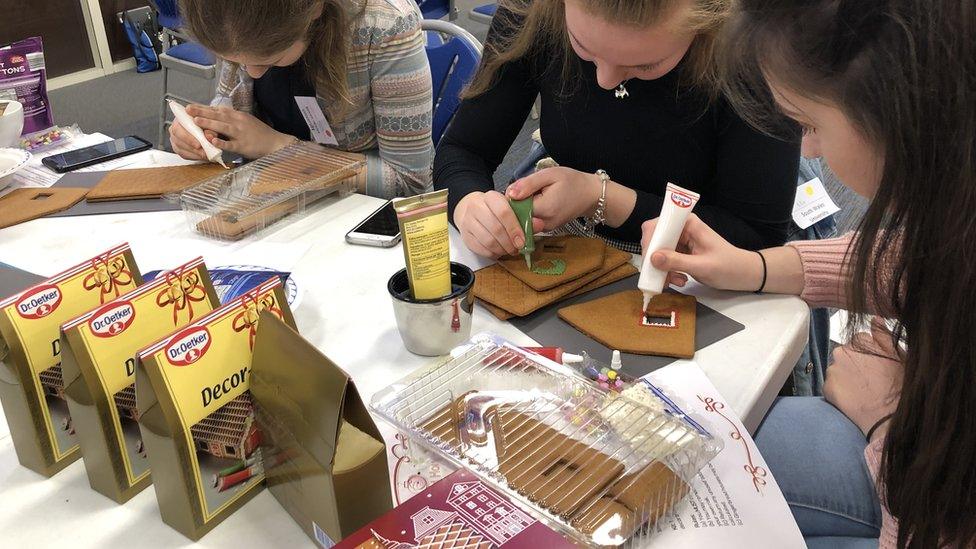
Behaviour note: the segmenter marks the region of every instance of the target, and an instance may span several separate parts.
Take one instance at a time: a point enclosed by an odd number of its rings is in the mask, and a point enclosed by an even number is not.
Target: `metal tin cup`
[[[443,356],[470,338],[472,313],[474,301],[472,290],[475,278],[474,273],[467,267],[462,264],[451,262],[452,293],[440,299],[416,300],[411,295],[406,268],[400,270],[389,279],[388,289],[392,297],[394,311],[398,329],[407,350],[415,354],[425,356]]]

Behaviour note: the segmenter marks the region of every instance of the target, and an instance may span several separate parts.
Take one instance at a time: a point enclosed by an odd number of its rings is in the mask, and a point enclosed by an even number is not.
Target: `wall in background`
[[[96,67],[83,10],[78,0],[4,0],[2,19],[0,26],[0,45],[35,36],[41,36],[44,44],[46,66],[49,77],[55,77]]]
[[[118,12],[150,5],[147,0],[99,0],[99,5],[113,62],[117,62],[133,57],[133,52],[117,16]]]

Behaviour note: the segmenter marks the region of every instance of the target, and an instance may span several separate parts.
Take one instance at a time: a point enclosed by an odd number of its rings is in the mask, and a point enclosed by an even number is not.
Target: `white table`
[[[311,243],[311,247],[292,271],[306,289],[295,314],[301,333],[353,377],[364,399],[432,359],[415,356],[405,351],[397,332],[386,284],[390,275],[403,266],[402,250],[349,246],[343,234],[382,203],[377,199],[356,195],[343,198],[328,198],[312,207],[304,218],[276,225],[258,236],[263,243]],[[160,521],[153,490],[147,489],[122,506],[90,490],[81,459],[51,479],[45,479],[18,465],[5,420],[0,416],[0,547],[51,547],[66,543],[78,547],[101,547],[134,543],[165,547],[187,546],[190,542]],[[750,430],[754,431],[789,374],[807,339],[808,308],[795,297],[725,293],[694,284],[685,290],[710,307],[744,324],[745,329],[696,353],[695,359]],[[165,251],[187,260],[217,250],[225,253],[248,244],[223,244],[189,232],[181,212],[150,213],[40,219],[0,231],[0,261],[47,276],[125,240],[131,244],[137,263],[148,263],[162,239],[178,239],[182,249]],[[307,546],[309,541],[266,490],[201,540],[200,545],[208,547]],[[535,344],[525,335],[476,306],[472,333],[491,331],[518,344]],[[452,232],[452,259],[476,268],[484,263],[465,250],[456,233]]]

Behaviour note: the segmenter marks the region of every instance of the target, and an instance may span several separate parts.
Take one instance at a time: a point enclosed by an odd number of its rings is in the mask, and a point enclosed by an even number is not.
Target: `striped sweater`
[[[331,126],[340,150],[365,153],[367,160],[366,194],[384,198],[413,195],[431,190],[431,168],[433,157],[431,134],[432,108],[432,85],[424,38],[420,25],[422,17],[414,0],[355,0],[352,40],[347,62],[348,93],[352,104],[343,110],[319,97],[318,101]],[[213,104],[231,106],[237,110],[252,112],[254,105],[253,81],[239,65],[222,62]]]

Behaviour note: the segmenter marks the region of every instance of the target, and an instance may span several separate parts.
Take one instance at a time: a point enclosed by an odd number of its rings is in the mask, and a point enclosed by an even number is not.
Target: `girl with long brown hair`
[[[665,188],[669,180],[702,194],[697,211],[735,244],[754,249],[785,242],[797,177],[798,137],[781,140],[766,136],[745,124],[716,91],[715,37],[726,19],[732,0],[502,0],[489,32],[483,63],[453,121],[438,146],[434,171],[434,187],[450,189],[450,213],[468,248],[489,258],[513,253],[523,244],[523,233],[506,199],[534,196],[535,230],[587,229],[628,251],[639,251],[640,223],[659,214]],[[537,96],[541,96],[540,126],[543,145],[558,166],[543,170],[509,185],[506,196],[494,190],[492,175],[522,127]]]
[[[853,312],[850,333],[875,314],[872,333],[857,334],[849,345],[835,351],[833,364],[827,369],[825,399],[794,397],[777,400],[755,438],[782,488],[811,547],[976,547],[976,274],[976,40],[976,0],[741,0],[741,9],[728,28],[728,82],[737,107],[758,125],[776,131],[774,112],[782,113],[804,126],[803,153],[822,156],[842,182],[872,201],[856,235],[753,252],[734,247],[695,216],[688,222],[677,252],[651,250],[654,266],[672,271],[672,282],[683,286],[687,275],[716,288],[796,294],[815,306],[843,307]],[[645,224],[645,239],[654,230],[654,221]]]
[[[364,153],[368,167],[358,180],[360,191],[375,196],[388,197],[410,195],[426,191],[430,186],[432,156],[431,125],[432,96],[430,72],[420,28],[421,14],[413,0],[180,0],[180,10],[193,37],[222,59],[216,95],[210,106],[190,105],[187,110],[216,147],[251,159],[269,154],[297,139],[312,140],[346,151]],[[176,122],[169,131],[173,150],[185,158],[205,159],[200,145]]]

